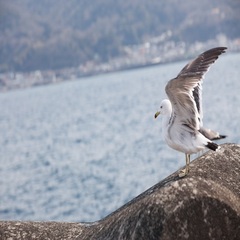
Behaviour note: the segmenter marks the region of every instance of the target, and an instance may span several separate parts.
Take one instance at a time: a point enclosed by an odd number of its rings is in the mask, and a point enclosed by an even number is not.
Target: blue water
[[[177,63],[92,77],[64,83],[5,93],[0,93],[0,219],[17,220],[95,221],[105,216],[185,164],[184,155],[173,150],[166,146],[161,137],[161,118],[155,120],[153,116],[165,94],[164,89],[166,82],[177,75],[186,62]],[[207,73],[203,89],[204,125],[229,136],[224,142],[240,142],[240,104],[240,70],[239,66],[240,54],[224,54]]]

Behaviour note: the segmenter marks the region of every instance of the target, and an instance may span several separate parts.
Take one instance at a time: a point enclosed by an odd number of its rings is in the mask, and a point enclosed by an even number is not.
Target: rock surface
[[[219,152],[209,152],[200,157],[192,162],[189,175],[184,178],[179,178],[177,172],[171,175],[146,191],[102,220],[92,223],[76,223],[42,222],[0,221],[0,240],[22,240],[37,239],[35,240],[58,239],[100,240],[105,239],[113,240],[121,239],[152,240],[159,239],[164,240],[181,239],[208,240],[206,239],[236,240],[240,240],[240,145],[232,144],[224,144]]]

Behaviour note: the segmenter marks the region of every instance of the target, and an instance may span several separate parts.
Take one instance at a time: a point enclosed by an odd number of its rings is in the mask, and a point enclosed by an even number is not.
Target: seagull
[[[161,103],[160,110],[156,112],[155,117],[156,119],[160,113],[163,117],[162,125],[163,131],[163,135],[166,142],[170,147],[178,151],[185,153],[186,167],[180,172],[179,177],[184,177],[189,173],[190,155],[203,150],[206,148],[216,151],[220,149],[220,146],[211,141],[227,137],[224,135],[220,135],[219,133],[212,130],[203,128],[203,124],[202,119],[203,119],[202,102],[202,82],[205,74],[213,63],[217,60],[220,55],[226,51],[227,47],[217,47],[204,52],[184,67],[176,77],[168,82],[165,88],[166,93],[169,99],[164,99]]]

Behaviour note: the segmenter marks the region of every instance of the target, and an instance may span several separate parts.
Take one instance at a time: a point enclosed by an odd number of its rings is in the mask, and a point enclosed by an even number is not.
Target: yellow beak
[[[156,112],[154,117],[157,118],[160,113],[160,111]]]

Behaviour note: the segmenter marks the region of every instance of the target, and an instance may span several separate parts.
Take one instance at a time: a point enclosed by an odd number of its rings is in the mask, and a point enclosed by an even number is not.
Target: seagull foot
[[[188,174],[189,170],[186,168],[182,170],[181,170],[179,174],[179,177],[182,178],[186,176]]]

